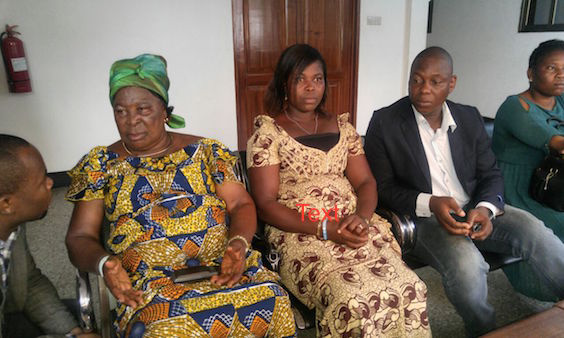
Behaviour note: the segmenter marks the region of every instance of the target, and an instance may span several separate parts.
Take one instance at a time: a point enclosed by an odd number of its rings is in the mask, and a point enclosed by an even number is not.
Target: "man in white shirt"
[[[430,265],[441,273],[446,294],[464,320],[468,333],[473,336],[485,333],[495,328],[494,308],[487,302],[487,274],[489,267],[479,250],[511,254],[521,257],[533,268],[542,284],[558,299],[564,298],[564,244],[543,223],[528,212],[503,204],[503,181],[479,112],[476,108],[446,101],[456,84],[450,54],[440,47],[430,47],[419,54],[412,64],[409,83],[409,95],[393,104],[374,113],[366,134],[365,149],[367,158],[378,184],[379,201],[384,206],[413,217],[417,230],[416,244],[411,253],[419,260]]]

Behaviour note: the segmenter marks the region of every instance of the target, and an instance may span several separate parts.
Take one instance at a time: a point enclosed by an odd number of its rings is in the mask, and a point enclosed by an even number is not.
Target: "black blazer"
[[[432,188],[429,167],[409,97],[404,97],[390,106],[374,112],[366,134],[364,149],[371,169],[377,181],[379,201],[382,205],[398,212],[415,216],[416,200],[419,192],[432,193]],[[453,161],[458,178],[465,191],[470,197],[469,206],[474,207],[479,201],[488,201],[503,211],[503,180],[494,155],[491,149],[491,142],[484,128],[484,124],[481,116],[475,107],[457,104],[446,100],[457,126],[454,132],[448,131],[448,135]]]

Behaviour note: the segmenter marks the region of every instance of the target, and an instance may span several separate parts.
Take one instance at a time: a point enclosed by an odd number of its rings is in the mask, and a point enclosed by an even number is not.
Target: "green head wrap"
[[[117,92],[122,88],[131,86],[144,88],[154,93],[163,99],[166,105],[168,106],[168,90],[170,85],[166,69],[166,61],[162,56],[149,54],[143,54],[131,59],[125,59],[114,62],[111,68],[109,81],[110,91],[110,100],[113,104],[114,98]],[[181,128],[185,126],[185,122],[183,117],[171,113],[172,107],[167,107],[168,119],[167,125],[172,128]]]

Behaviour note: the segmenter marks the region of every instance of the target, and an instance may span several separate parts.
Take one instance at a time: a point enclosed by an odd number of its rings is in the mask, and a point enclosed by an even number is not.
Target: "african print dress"
[[[275,282],[277,275],[261,266],[260,252],[250,250],[246,258],[246,268],[242,280],[232,288],[212,286],[209,280],[189,283],[175,284],[170,278],[174,270],[195,265],[219,265],[227,244],[228,222],[225,202],[215,194],[215,184],[226,182],[238,182],[233,167],[238,158],[216,140],[203,139],[178,151],[160,158],[142,158],[134,157],[120,158],[106,147],[94,147],[69,173],[73,181],[66,196],[69,201],[104,199],[105,214],[110,223],[107,245],[109,250],[120,258],[131,279],[134,288],[143,291],[143,302],[136,309],[120,304],[115,325],[120,333],[127,336],[133,323],[140,321],[146,325],[145,335],[153,337],[191,337],[262,336],[266,335],[274,337],[295,336],[295,326],[287,293]]]
[[[400,249],[391,232],[389,223],[375,214],[370,221],[369,242],[357,250],[329,241],[321,241],[314,235],[284,232],[273,226],[268,226],[266,230],[268,240],[281,255],[280,274],[284,285],[302,302],[310,308],[316,307],[317,335],[324,337],[349,336],[377,337],[431,336],[426,309],[426,285],[402,262]],[[364,154],[360,138],[348,120],[348,113],[337,116],[340,134],[338,143],[327,152],[303,145],[290,136],[271,117],[259,116],[255,119],[255,132],[248,141],[247,167],[280,165],[278,202],[291,209],[302,211],[300,205],[308,204],[312,208],[328,210],[336,206],[340,217],[353,214],[356,208],[356,198],[353,188],[344,174],[348,157]]]

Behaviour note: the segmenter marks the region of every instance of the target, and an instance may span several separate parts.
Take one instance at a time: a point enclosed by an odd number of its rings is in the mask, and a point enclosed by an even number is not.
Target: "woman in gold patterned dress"
[[[310,308],[316,307],[317,334],[322,337],[351,336],[376,337],[431,336],[426,309],[426,285],[402,262],[400,249],[391,232],[389,223],[374,213],[377,202],[376,184],[364,155],[360,137],[348,120],[348,114],[334,115],[323,111],[327,85],[325,62],[318,51],[307,45],[294,45],[285,50],[281,56],[265,98],[266,109],[275,117],[259,116],[255,119],[255,132],[248,141],[247,156],[252,193],[261,218],[268,223],[266,234],[271,245],[281,254],[280,275],[285,286],[301,301]]]
[[[110,98],[121,140],[107,147],[94,147],[69,173],[73,181],[66,197],[76,203],[67,236],[67,245],[71,261],[80,269],[101,274],[110,290],[119,302],[118,315],[115,325],[121,337],[140,334],[139,330],[149,337],[295,336],[295,327],[288,297],[284,290],[275,283],[277,276],[261,266],[260,254],[247,247],[256,229],[256,212],[252,200],[236,177],[233,169],[237,157],[217,140],[165,131],[165,123],[172,127],[182,127],[185,121],[167,108],[169,82],[166,72],[166,61],[160,56],[145,54],[132,59],[121,60],[114,63],[110,74]],[[188,266],[219,266],[219,274],[205,280],[176,284],[172,279],[174,272]],[[100,242],[100,231],[104,215],[110,222],[107,244],[109,255]]]

